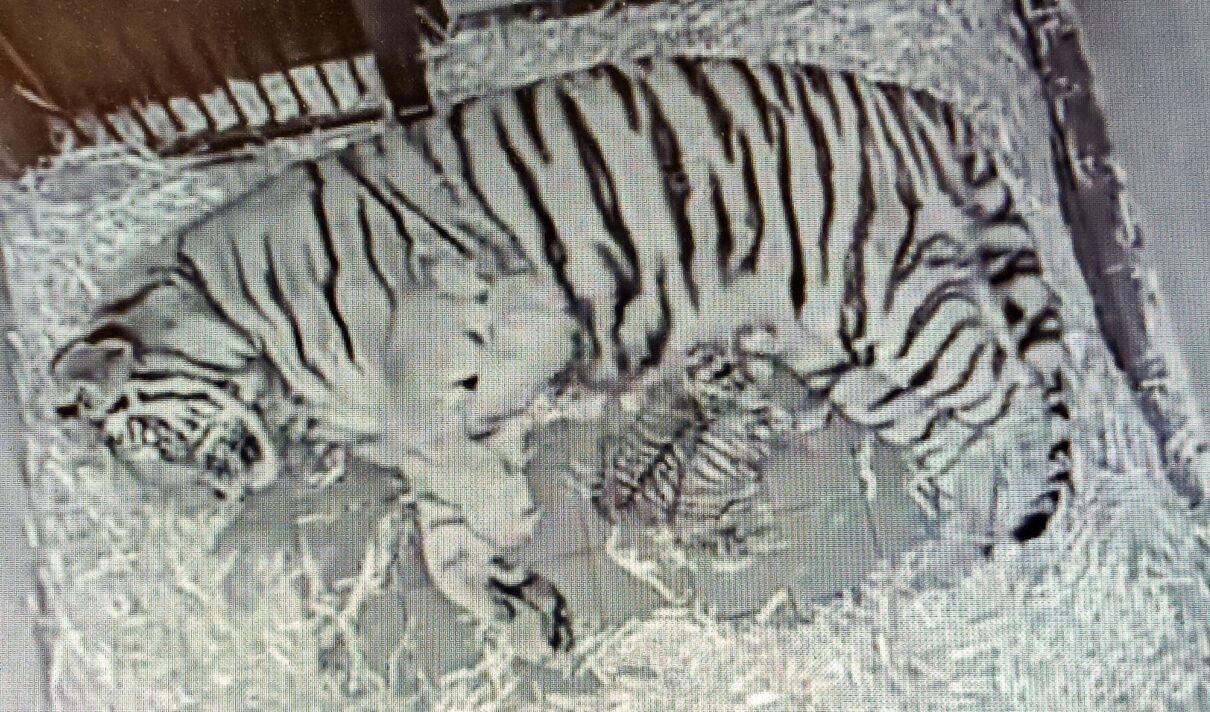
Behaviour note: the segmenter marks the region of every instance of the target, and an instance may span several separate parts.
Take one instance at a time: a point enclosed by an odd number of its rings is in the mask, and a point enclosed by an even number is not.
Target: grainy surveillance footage
[[[0,710],[638,711],[643,710],[1210,710],[1210,447],[1202,415],[1208,401],[1206,196],[1210,193],[1208,11],[1193,2],[1014,0],[486,0],[215,0],[204,5],[18,0],[0,8],[0,252],[5,292]]]

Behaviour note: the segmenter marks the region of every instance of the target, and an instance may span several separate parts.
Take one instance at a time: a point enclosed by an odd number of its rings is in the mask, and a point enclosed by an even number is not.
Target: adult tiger
[[[73,407],[109,433],[111,446],[129,462],[169,459],[136,443],[131,424],[149,422],[186,442],[178,458],[216,477],[208,462],[228,462],[222,474],[261,487],[276,474],[269,455],[301,441],[339,444],[402,471],[414,488],[427,567],[443,593],[482,618],[529,616],[554,650],[569,648],[573,638],[563,597],[546,581],[509,563],[502,553],[530,535],[538,516],[523,476],[523,423],[538,395],[574,383],[597,390],[634,388],[692,367],[694,349],[757,326],[775,337],[769,357],[829,401],[836,412],[906,450],[924,483],[934,482],[963,450],[1011,412],[1036,411],[1048,434],[1039,448],[1054,467],[1010,486],[998,500],[992,541],[1024,540],[1040,535],[1070,481],[1057,298],[1046,285],[1030,231],[990,156],[954,109],[920,92],[811,67],[680,58],[603,65],[462,103],[444,114],[290,170],[268,188],[186,232],[143,289],[110,303],[84,342],[128,344],[136,362],[101,398]],[[193,302],[214,339],[192,340],[157,299]]]

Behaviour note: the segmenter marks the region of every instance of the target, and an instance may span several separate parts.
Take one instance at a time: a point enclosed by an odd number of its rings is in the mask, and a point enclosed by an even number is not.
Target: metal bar
[[[47,120],[47,113],[20,94],[15,86],[0,87],[0,142],[0,177],[11,179],[19,177],[26,166],[35,164],[40,156],[49,154],[53,149],[50,127]]]
[[[401,120],[409,121],[431,115],[433,107],[426,81],[425,69],[420,38],[419,18],[414,0],[351,0],[361,24],[369,47],[373,53],[388,98],[395,112]]]
[[[0,61],[0,65],[7,63],[12,69],[14,83],[24,83],[28,89],[45,101],[51,101],[46,87],[38,75],[20,53],[4,35],[4,31],[0,31],[0,52],[3,56],[3,61]]]

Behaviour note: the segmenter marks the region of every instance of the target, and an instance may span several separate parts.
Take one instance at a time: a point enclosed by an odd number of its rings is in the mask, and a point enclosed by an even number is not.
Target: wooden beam
[[[410,121],[430,115],[434,111],[426,80],[426,68],[422,53],[419,9],[415,0],[351,0],[370,50],[373,54],[388,98],[396,114],[401,120]]]
[[[1052,154],[1060,191],[1059,202],[1070,231],[1074,251],[1094,303],[1098,325],[1113,359],[1138,395],[1141,409],[1159,439],[1173,487],[1195,506],[1206,501],[1210,484],[1210,443],[1188,386],[1184,360],[1173,337],[1164,306],[1146,261],[1141,227],[1133,221],[1129,198],[1119,172],[1110,155],[1112,148],[1105,117],[1094,91],[1091,70],[1083,51],[1075,20],[1064,0],[1018,0],[1017,11],[1029,34],[1030,48],[1049,97],[1052,132]]]

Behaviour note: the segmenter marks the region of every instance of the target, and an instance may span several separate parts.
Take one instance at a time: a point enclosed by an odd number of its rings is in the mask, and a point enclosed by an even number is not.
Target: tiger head
[[[70,398],[54,408],[59,418],[78,421],[95,430],[101,441],[117,459],[146,481],[169,485],[201,484],[210,487],[219,498],[242,498],[247,492],[265,489],[278,479],[283,463],[272,431],[257,408],[245,401],[247,387],[225,380],[181,372],[134,372],[127,370],[117,378],[71,379]]]
[[[104,395],[82,393],[75,412],[98,431],[102,441],[117,458],[145,480],[165,484],[200,484],[210,487],[219,498],[242,498],[245,492],[265,489],[277,479],[281,466],[277,449],[258,413],[221,387],[174,377],[163,381],[133,382],[115,392]],[[62,415],[71,411],[60,409]]]

